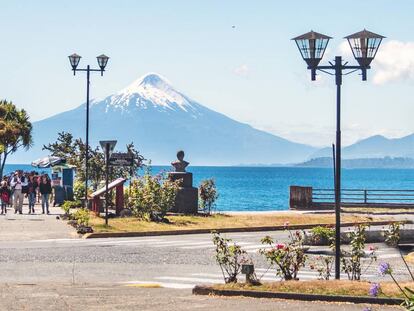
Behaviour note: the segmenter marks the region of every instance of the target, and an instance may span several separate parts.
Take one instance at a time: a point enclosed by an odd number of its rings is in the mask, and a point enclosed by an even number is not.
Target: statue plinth
[[[170,181],[175,181],[180,180],[180,186],[176,198],[174,207],[170,210],[171,212],[189,214],[197,214],[198,210],[198,189],[192,186],[193,178],[192,173],[188,172],[171,172],[168,174]]]
[[[184,158],[184,152],[180,150],[177,154],[177,158],[178,160],[171,163],[175,170],[175,172],[171,172],[168,174],[170,181],[175,181],[180,180],[180,186],[175,200],[175,204],[170,210],[171,212],[189,214],[198,214],[198,189],[193,186],[193,177],[192,173],[184,171],[189,163],[183,160]]]
[[[167,175],[169,175],[169,179],[172,181],[175,181],[180,180],[180,186],[184,188],[188,188],[193,187],[193,177],[192,173],[188,172],[171,172]]]

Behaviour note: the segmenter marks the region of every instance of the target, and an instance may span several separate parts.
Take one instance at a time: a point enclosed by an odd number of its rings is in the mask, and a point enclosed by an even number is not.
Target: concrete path
[[[76,232],[72,227],[67,225],[65,221],[59,220],[56,218],[63,213],[60,207],[50,207],[50,215],[40,213],[42,210],[40,205],[35,205],[35,214],[28,214],[28,205],[23,205],[23,214],[15,214],[13,208],[8,208],[8,212],[4,215],[0,215],[0,241],[16,241],[39,240],[49,239],[70,238],[77,238],[78,236]]]
[[[296,310],[319,311],[360,311],[369,305],[362,305],[327,303],[279,300],[273,299],[227,298],[191,295],[190,290],[186,291],[174,289],[152,288],[137,288],[121,286],[110,286],[102,284],[66,286],[59,286],[55,285],[43,286],[31,284],[20,285],[0,285],[0,295],[1,299],[0,310],[12,311],[17,310],[84,310],[93,311],[118,310],[163,311],[167,310],[206,311],[250,311]],[[375,310],[389,311],[402,309],[396,307],[376,306]]]

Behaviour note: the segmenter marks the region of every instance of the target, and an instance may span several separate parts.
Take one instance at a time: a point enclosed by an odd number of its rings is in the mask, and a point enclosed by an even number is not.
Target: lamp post
[[[85,71],[87,77],[86,100],[86,135],[85,158],[85,205],[87,208],[87,202],[88,198],[87,194],[88,188],[88,180],[89,176],[88,171],[89,165],[88,160],[89,162],[89,96],[90,76],[90,72],[101,72],[102,77],[109,59],[110,58],[103,54],[97,57],[97,61],[100,68],[98,69],[94,69],[90,68],[90,65],[83,69],[76,68],[80,61],[81,57],[75,53],[67,57],[70,61],[72,68],[74,76],[77,71]]]
[[[111,140],[109,141],[100,141],[100,144],[102,148],[105,153],[105,169],[106,177],[105,206],[105,224],[107,227],[108,223],[108,201],[109,201],[108,197],[108,193],[109,189],[108,190],[109,170],[109,160],[110,156],[112,153],[117,142],[116,140]]]
[[[342,56],[336,56],[334,63],[329,62],[329,65],[319,66],[331,37],[312,31],[292,39],[295,41],[302,57],[309,67],[307,67],[311,72],[311,81],[316,80],[316,70],[335,76],[335,81],[337,90],[336,97],[336,133],[335,180],[334,184],[335,188],[335,278],[340,280],[340,258],[341,254],[340,247],[340,231],[341,179],[341,94],[342,76],[361,70],[362,81],[366,81],[367,75],[367,69],[370,69],[370,65],[375,56],[382,41],[385,37],[366,30],[364,30],[345,37],[347,39],[354,56],[359,65],[348,65],[348,62],[342,63]]]

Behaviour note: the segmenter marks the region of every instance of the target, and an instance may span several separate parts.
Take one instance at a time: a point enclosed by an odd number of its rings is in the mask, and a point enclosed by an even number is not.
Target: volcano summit
[[[140,78],[122,90],[101,100],[92,100],[90,106],[90,144],[94,146],[99,145],[99,139],[118,139],[117,148],[122,151],[127,143],[133,142],[137,148],[147,159],[151,159],[153,164],[167,164],[173,159],[177,150],[184,149],[192,165],[219,165],[293,163],[303,161],[316,150],[312,147],[292,142],[277,136],[258,130],[205,107],[174,88],[166,79],[155,73],[150,73]],[[34,145],[29,153],[18,152],[11,160],[15,163],[29,162],[36,158],[46,155],[41,146],[56,141],[58,132],[64,131],[72,133],[74,137],[85,137],[85,103],[76,108],[33,123]]]

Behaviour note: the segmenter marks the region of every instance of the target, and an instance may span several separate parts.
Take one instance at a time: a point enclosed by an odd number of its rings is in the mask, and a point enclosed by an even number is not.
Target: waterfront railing
[[[341,206],[345,207],[354,206],[362,206],[371,207],[375,206],[382,207],[389,207],[393,208],[397,207],[414,207],[414,190],[410,189],[358,189],[346,188],[341,190]],[[297,186],[290,186],[290,208],[302,209],[313,208],[330,208],[334,206],[335,196],[334,189],[324,188],[303,187]]]

